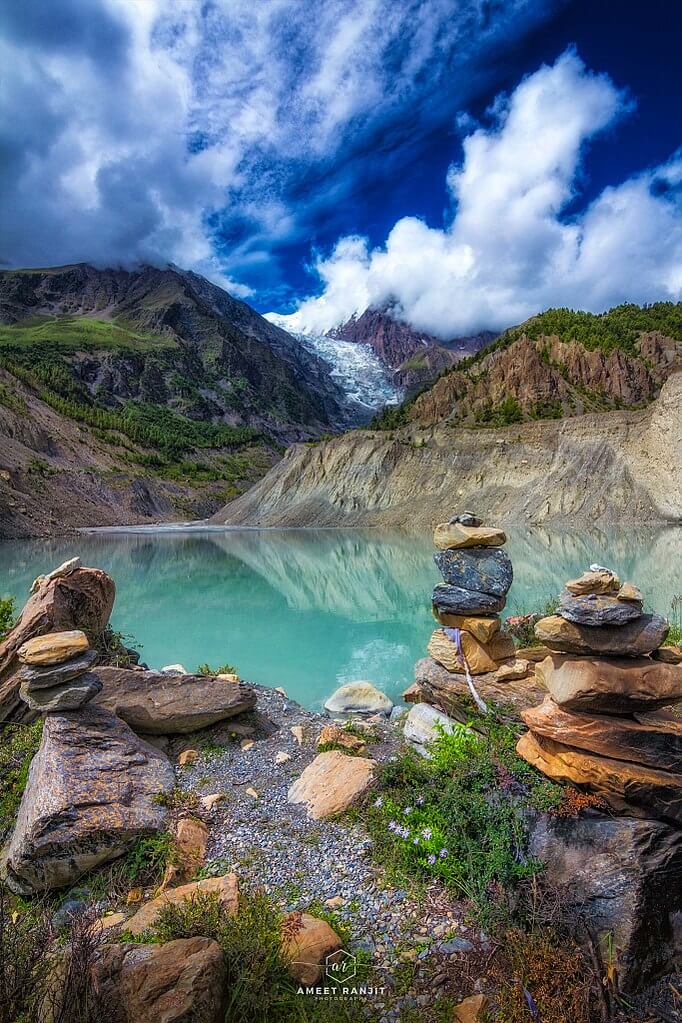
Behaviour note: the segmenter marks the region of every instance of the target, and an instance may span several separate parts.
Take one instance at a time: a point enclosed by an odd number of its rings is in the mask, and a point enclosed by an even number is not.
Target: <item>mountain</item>
[[[390,429],[410,423],[426,428],[443,422],[474,427],[501,426],[533,419],[561,418],[596,411],[644,407],[656,397],[664,381],[682,365],[682,303],[659,303],[646,307],[623,305],[599,315],[562,309],[549,310],[502,334],[493,345],[447,369],[435,383],[397,408],[391,408],[375,419],[374,426]]]
[[[455,338],[446,342],[430,334],[416,330],[402,319],[390,303],[378,308],[368,308],[359,316],[353,316],[343,324],[328,331],[326,336],[339,340],[369,345],[383,364],[391,371],[394,384],[409,392],[417,389],[436,377],[439,372],[490,343],[498,335],[494,332],[484,331],[474,336]]]
[[[503,334],[493,345],[446,370],[437,382],[398,407],[388,407],[374,419],[374,430],[356,431],[313,447],[294,446],[263,480],[216,515],[215,522],[271,526],[378,526],[425,529],[457,508],[470,506],[495,519],[555,523],[570,527],[623,522],[682,521],[682,304],[660,303],[645,307],[623,305],[600,315],[552,309]]]
[[[53,269],[0,271],[0,536],[42,535],[77,526],[205,516],[263,474],[290,441],[312,439],[352,421],[348,402],[326,363],[246,305],[198,275],[174,268],[100,269],[81,264]]]

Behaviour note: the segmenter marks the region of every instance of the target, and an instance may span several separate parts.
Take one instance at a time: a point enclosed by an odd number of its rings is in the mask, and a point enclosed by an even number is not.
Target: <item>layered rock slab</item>
[[[254,708],[256,703],[256,691],[245,683],[214,676],[188,675],[110,667],[99,667],[93,673],[102,684],[102,691],[96,703],[113,712],[137,732],[145,734],[187,734]]]
[[[471,694],[464,674],[452,674],[430,657],[419,660],[415,666],[415,684],[418,688],[420,698],[438,707],[460,722],[470,720],[472,707]],[[547,692],[533,676],[525,679],[501,682],[494,672],[476,676],[476,689],[485,701],[495,703],[508,709],[510,717],[519,719],[522,710],[539,704]]]
[[[682,667],[647,658],[618,658],[574,657],[552,654],[536,665],[537,679],[550,693],[557,704],[567,710],[590,710],[616,715],[656,709],[682,700]]]
[[[78,711],[52,714],[46,718],[40,748],[32,761],[14,832],[7,850],[7,865],[10,872],[34,890],[41,891],[69,885],[84,873],[123,854],[136,839],[151,835],[163,829],[166,815],[156,797],[173,789],[175,782],[173,769],[165,755],[138,737],[127,725],[106,709],[90,705]]]
[[[517,742],[517,752],[532,765],[556,782],[576,784],[599,796],[618,813],[628,816],[655,818],[682,827],[682,774],[658,770],[635,763],[621,761],[585,752],[527,731]]]
[[[663,643],[669,630],[669,622],[659,614],[639,615],[635,621],[623,625],[598,627],[576,624],[557,614],[540,619],[535,626],[535,635],[539,641],[555,651],[569,653],[592,653],[604,656],[637,656],[649,654]]]
[[[522,712],[523,720],[534,733],[559,743],[616,760],[631,761],[659,770],[682,774],[682,721],[677,721],[664,714],[648,714],[641,720],[603,715],[584,714],[564,711],[548,696],[541,705]]]
[[[432,595],[432,603],[438,614],[474,615],[478,616],[489,615],[503,610],[505,603],[505,596],[496,596],[480,591],[473,591],[460,586],[441,583],[435,586]]]
[[[561,595],[557,614],[568,621],[583,625],[598,627],[613,625],[623,625],[640,617],[641,613],[641,602],[633,599],[627,601],[614,596],[592,594],[580,595],[573,595],[565,590]]]
[[[22,700],[19,694],[20,681],[17,675],[22,665],[17,656],[20,647],[34,637],[59,631],[82,630],[94,645],[99,641],[108,622],[115,598],[115,583],[104,571],[88,568],[79,568],[69,574],[43,581],[24,607],[19,621],[0,645],[0,721],[32,721],[37,715]]]

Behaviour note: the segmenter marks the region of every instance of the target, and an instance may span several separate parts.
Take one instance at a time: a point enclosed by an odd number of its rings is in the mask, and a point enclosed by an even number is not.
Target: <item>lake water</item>
[[[144,661],[154,668],[179,661],[190,671],[201,662],[234,664],[244,679],[285,689],[292,698],[316,710],[341,682],[369,678],[395,698],[412,680],[414,662],[423,655],[433,625],[429,596],[437,577],[429,538],[355,530],[164,530],[136,532],[98,532],[65,539],[0,543],[0,595],[13,595],[22,606],[32,580],[77,553],[86,565],[104,568],[117,582],[117,595],[112,626],[138,641]],[[505,613],[519,613],[537,608],[558,591],[560,584],[597,560],[642,587],[649,605],[667,614],[673,597],[682,592],[682,529],[673,527],[639,532],[561,534],[538,530],[510,530],[507,550],[513,560],[515,577]]]

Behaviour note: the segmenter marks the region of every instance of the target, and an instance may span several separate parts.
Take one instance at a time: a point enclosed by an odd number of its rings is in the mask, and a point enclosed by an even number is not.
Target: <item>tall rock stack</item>
[[[542,705],[525,710],[522,715],[530,730],[520,738],[517,748],[520,755],[552,779],[576,784],[601,797],[615,812],[632,817],[651,818],[682,826],[682,720],[661,709],[682,700],[682,666],[653,657],[668,633],[668,622],[660,615],[643,613],[643,595],[631,582],[622,584],[611,570],[595,564],[578,579],[566,583],[556,614],[539,620],[535,629],[538,640],[553,652],[536,667],[536,674],[548,693]]]
[[[91,671],[98,659],[98,653],[90,648],[88,638],[81,630],[51,633],[30,639],[19,648],[17,655],[22,666],[18,673],[20,684],[20,698],[34,711],[44,714],[78,710],[95,698],[102,690],[102,681]]]
[[[514,657],[514,643],[510,636],[501,632],[499,612],[503,609],[513,577],[511,560],[502,548],[506,541],[505,533],[497,528],[484,526],[472,513],[466,512],[435,528],[434,543],[437,549],[433,558],[445,581],[433,590],[433,613],[440,626],[432,635],[428,647],[429,655],[450,673],[460,675],[468,670],[474,676],[496,671],[502,662]]]

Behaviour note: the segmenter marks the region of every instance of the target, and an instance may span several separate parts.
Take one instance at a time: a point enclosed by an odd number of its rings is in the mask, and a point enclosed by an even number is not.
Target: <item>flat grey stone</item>
[[[42,667],[29,665],[24,665],[17,675],[23,687],[30,691],[57,686],[75,679],[89,671],[97,662],[99,658],[97,651],[92,649],[79,656],[62,664]]]
[[[455,614],[488,614],[501,611],[505,605],[505,597],[467,589],[460,586],[444,584],[437,584],[433,591],[432,602],[440,612]]]
[[[603,626],[623,625],[635,620],[642,615],[642,606],[640,602],[630,601],[623,601],[611,596],[594,594],[574,595],[567,591],[563,591],[560,597],[560,603],[556,613],[566,620],[579,624],[598,627]]]
[[[20,689],[20,696],[28,705],[31,709],[40,713],[51,713],[77,710],[87,704],[101,692],[103,687],[101,681],[92,673],[86,673],[76,678],[57,686],[32,690],[24,683]]]

